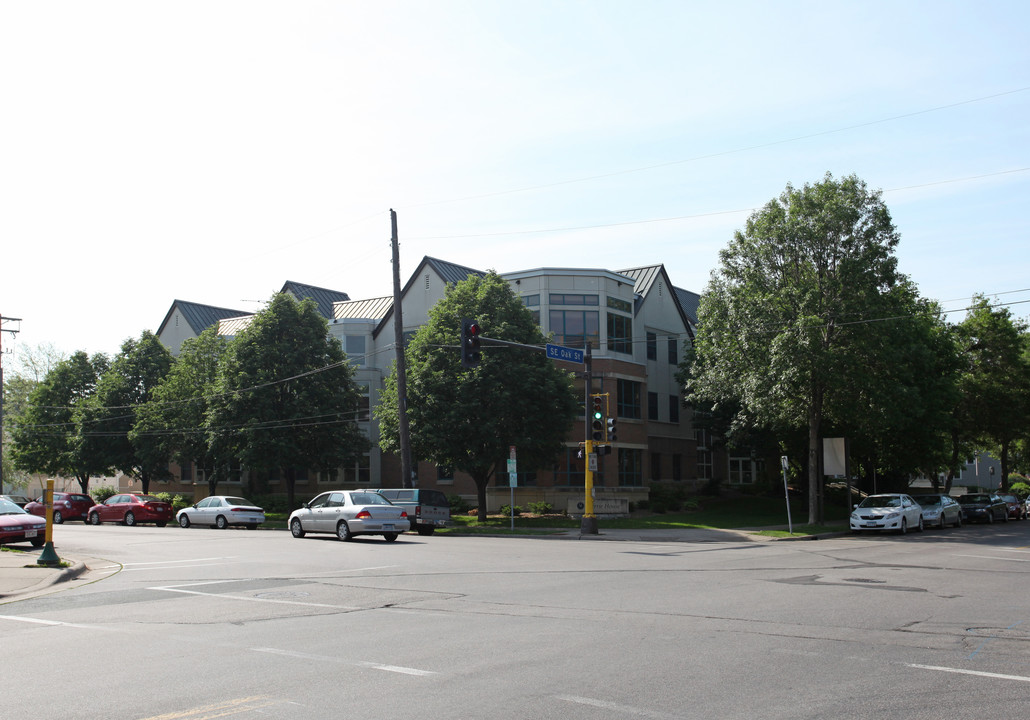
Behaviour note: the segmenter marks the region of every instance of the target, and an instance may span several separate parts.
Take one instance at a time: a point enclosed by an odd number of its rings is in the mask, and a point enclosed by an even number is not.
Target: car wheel
[[[1006,508],[1006,510],[1003,516],[1003,522],[1008,522],[1009,520],[1009,513]]]
[[[989,524],[993,524],[994,522],[994,514],[992,510],[991,512],[989,512],[985,521]]]
[[[924,530],[924,522],[923,517],[921,514],[918,521],[917,531],[919,532],[923,532]]]
[[[903,535],[907,533],[907,519],[903,517],[901,521],[900,529],[898,533]]]
[[[135,516],[133,512],[130,511],[125,514],[123,521],[125,525],[130,526],[136,526],[136,520]]]
[[[962,515],[963,514],[959,513],[956,515],[956,519],[954,523],[954,527],[958,528],[962,527]]]
[[[246,525],[247,530],[253,530],[257,529],[257,524],[253,523],[251,523]]]
[[[291,521],[290,525],[290,529],[293,537],[298,538],[303,538],[306,534],[302,527],[301,523],[299,519],[296,518]]]
[[[946,525],[945,520],[945,514],[942,510],[940,517],[939,518],[938,528],[942,530],[944,529]]]
[[[157,522],[155,522],[155,526],[159,528],[164,528],[167,524],[167,522],[161,521]]]
[[[384,539],[388,542],[393,542],[397,540],[399,533],[384,533]]]
[[[423,536],[429,536],[433,534],[436,528],[432,526],[418,526],[417,531],[418,535]]]
[[[224,516],[219,515],[216,519],[215,525],[217,529],[226,529],[228,526],[228,522]]]
[[[89,523],[93,525],[100,525],[101,521],[98,513],[93,511],[89,516]]]
[[[183,514],[179,516],[178,521],[179,525],[183,528],[189,528],[191,523],[191,522],[187,514],[183,513]]]
[[[344,541],[349,541],[352,539],[352,535],[346,522],[347,521],[340,521],[336,528],[336,534],[339,540]]]
[[[53,516],[53,522],[56,524],[62,524],[64,520],[62,511],[54,511]]]
[[[43,546],[46,538],[34,538],[30,540],[32,546],[37,548]]]

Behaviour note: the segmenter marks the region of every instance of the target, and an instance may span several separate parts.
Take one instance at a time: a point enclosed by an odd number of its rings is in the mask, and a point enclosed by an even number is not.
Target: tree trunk
[[[294,468],[290,467],[282,469],[284,479],[286,483],[288,502],[290,508],[295,508],[295,490],[296,472]]]
[[[474,478],[476,484],[478,505],[477,518],[479,522],[485,522],[487,519],[487,497],[486,492],[489,480],[489,475],[483,476],[476,475]]]
[[[76,479],[80,486],[82,494],[88,494],[90,479],[89,475],[77,475]]]
[[[809,412],[809,441],[808,456],[809,496],[809,511],[808,524],[813,525],[822,523],[823,518],[823,509],[821,499],[821,491],[822,485],[820,455],[820,433],[822,394],[818,388],[813,389],[812,402]]]

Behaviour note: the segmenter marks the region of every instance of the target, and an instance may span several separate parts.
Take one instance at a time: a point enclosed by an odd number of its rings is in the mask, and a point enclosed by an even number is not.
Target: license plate
[[[384,524],[383,527],[384,530],[391,530],[391,532],[394,528],[394,524]]]
[[[28,538],[33,538],[37,536],[37,530],[33,529],[25,531],[25,537]]]
[[[875,523],[866,523],[862,525],[864,526],[862,527],[872,528],[879,527],[879,525]]]

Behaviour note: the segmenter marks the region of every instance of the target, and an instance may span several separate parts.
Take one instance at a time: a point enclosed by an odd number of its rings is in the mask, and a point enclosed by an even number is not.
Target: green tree
[[[136,423],[128,435],[134,446],[151,448],[157,457],[173,457],[183,468],[195,462],[205,473],[209,495],[215,494],[218,482],[227,477],[230,458],[217,458],[207,430],[206,420],[216,388],[220,369],[228,351],[228,339],[218,334],[216,326],[212,326],[195,338],[185,340],[175,362],[168,373],[154,390],[149,401],[138,409]]]
[[[998,458],[1001,464],[1001,485],[1007,490],[1010,470],[1010,453],[1015,445],[1030,433],[1030,354],[1026,323],[1012,317],[1008,308],[994,306],[984,296],[977,296],[964,319],[956,328],[965,361],[960,381],[962,414],[966,436],[983,446]]]
[[[720,252],[720,267],[716,269],[701,299],[695,361],[687,396],[696,402],[735,403],[761,426],[808,428],[809,523],[822,521],[820,462],[822,427],[826,411],[846,385],[867,383],[870,377],[861,370],[871,351],[861,343],[868,335],[862,323],[889,317],[897,304],[890,301],[890,292],[906,279],[898,273],[894,252],[900,238],[879,192],[872,192],[855,175],[836,180],[829,174],[820,182],[797,189],[789,184],[783,193],[750,216],[743,231],[737,231],[728,247]]]
[[[338,341],[328,336],[328,325],[311,299],[298,303],[289,294],[275,294],[266,308],[254,316],[252,323],[231,341],[220,371],[207,421],[209,440],[216,458],[233,458],[251,471],[261,473],[281,472],[286,484],[289,504],[294,505],[297,472],[300,468],[335,474],[342,464],[355,462],[368,447],[368,438],[357,423],[360,399],[353,378],[353,370]]]
[[[77,409],[94,395],[101,375],[107,372],[110,362],[106,355],[98,354],[91,358],[79,350],[66,360],[59,361],[29,394],[27,403],[23,410],[15,415],[12,430],[14,464],[18,468],[31,473],[39,473],[54,477],[74,477],[79,483],[83,493],[88,492],[90,476],[106,474],[112,467],[105,456],[98,452],[96,447],[82,441],[82,428],[77,416]]]
[[[449,287],[445,297],[430,310],[428,322],[419,329],[406,349],[407,377],[407,407],[413,456],[468,473],[476,483],[480,519],[486,519],[486,491],[489,480],[508,456],[508,446],[516,445],[520,469],[547,467],[561,453],[575,417],[582,412],[570,374],[557,368],[542,352],[546,341],[530,312],[504,279],[492,272],[483,277],[474,276]],[[375,415],[380,424],[380,446],[386,452],[396,452],[399,448],[396,373],[395,369],[386,380]],[[461,318],[475,319],[489,338],[532,346],[540,350],[488,344],[485,340],[480,365],[468,369],[461,367],[459,349]]]
[[[95,393],[77,407],[76,418],[82,429],[78,441],[83,450],[101,454],[109,465],[140,481],[144,493],[149,492],[150,481],[169,477],[169,455],[161,450],[156,438],[152,436],[141,436],[133,440],[130,436],[140,410],[151,398],[152,393],[168,373],[174,361],[169,351],[151,331],[144,331],[138,340],[128,339],[122,345],[120,353],[114,359],[109,370],[100,378]]]

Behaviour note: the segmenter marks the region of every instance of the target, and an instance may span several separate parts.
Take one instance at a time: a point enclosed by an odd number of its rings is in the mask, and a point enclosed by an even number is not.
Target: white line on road
[[[906,664],[910,667],[914,668],[969,675],[999,679],[1015,680],[1025,682],[1030,682],[1030,677],[1025,676],[1011,675],[964,669],[916,664]]]
[[[284,600],[268,598],[260,598],[229,594],[221,593],[210,593],[185,589],[181,586],[168,586],[166,587],[150,587],[149,590],[172,592],[184,594],[234,600],[310,607],[327,608],[352,611],[362,609],[358,607]]]
[[[413,668],[370,662],[363,662],[347,663],[361,667],[417,676],[429,676],[437,674],[437,672]],[[320,662],[345,662],[338,658],[294,651],[269,648],[251,648],[252,651],[272,654]]]
[[[649,710],[642,708],[634,707],[603,700],[570,695],[558,695],[557,698],[565,701],[620,713],[658,719],[659,720],[674,720],[683,718],[684,716]]]
[[[99,629],[99,626],[63,622],[61,621],[53,621],[27,617],[0,615],[0,620],[6,620],[44,625],[49,626],[71,627],[85,629]]]
[[[214,557],[187,559],[172,560],[166,561],[143,562],[137,563],[124,563],[124,567],[159,565],[178,564],[186,562],[204,562],[218,560],[227,560],[236,559],[236,556],[224,556],[222,557]]]

